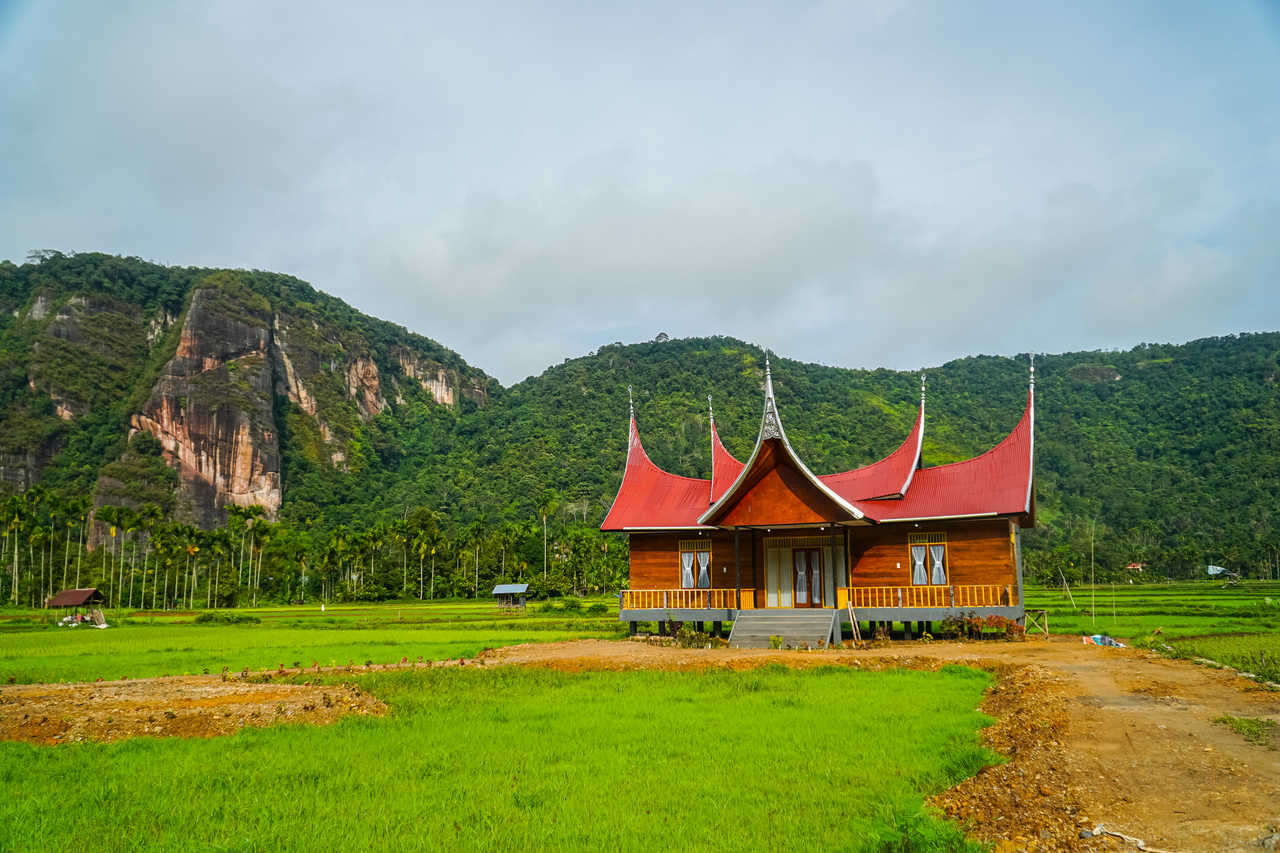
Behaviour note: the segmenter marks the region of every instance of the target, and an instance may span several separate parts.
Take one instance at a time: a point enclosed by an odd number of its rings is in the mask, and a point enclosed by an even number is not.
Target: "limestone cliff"
[[[208,526],[221,522],[227,505],[262,505],[273,518],[282,501],[278,447],[272,399],[273,377],[269,355],[271,343],[269,317],[248,300],[212,285],[194,290],[176,352],[165,366],[142,410],[131,417],[132,427],[152,433],[160,442],[166,457],[177,467],[181,478],[177,514],[192,523]]]
[[[292,277],[267,272],[164,267],[133,258],[43,252],[36,261],[19,266],[0,261],[0,494],[23,491],[42,482],[70,496],[93,495],[94,504],[135,507],[154,502],[168,517],[209,527],[223,522],[228,506],[260,504],[272,518],[287,505],[292,481],[313,505],[375,476],[387,477],[394,467],[430,465],[435,444],[453,428],[451,414],[463,401],[483,406],[496,383],[438,343],[364,314]],[[425,424],[432,430],[430,439],[414,432]],[[132,439],[143,434],[155,437],[136,446]]]

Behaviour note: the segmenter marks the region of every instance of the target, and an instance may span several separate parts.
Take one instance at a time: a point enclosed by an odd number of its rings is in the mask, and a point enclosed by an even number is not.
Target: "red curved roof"
[[[712,446],[712,472],[709,503],[715,503],[735,481],[744,467],[744,463],[729,453],[720,440],[715,425],[714,418],[711,422]]]
[[[1034,391],[1029,391],[1025,411],[1011,433],[991,450],[969,460],[930,468],[917,468],[924,428],[923,401],[914,427],[902,445],[884,459],[862,468],[813,479],[875,523],[992,515],[1018,515],[1032,512],[1034,441]],[[712,480],[674,476],[654,465],[642,448],[635,419],[632,415],[626,467],[620,489],[601,526],[601,530],[699,528],[699,519],[725,497],[746,467],[725,449],[712,422]],[[797,458],[793,465],[804,466]]]
[[[618,530],[640,528],[666,529],[698,526],[697,519],[705,511],[709,501],[711,484],[710,480],[682,477],[664,471],[651,462],[643,448],[634,416],[630,419],[630,434],[626,467],[619,491],[601,526],[601,530]]]
[[[904,498],[863,504],[859,507],[879,522],[981,515],[1013,515],[1030,512],[1033,475],[1033,450],[1034,396],[1029,392],[1025,410],[1019,422],[1005,439],[986,453],[965,461],[917,470]]]
[[[862,501],[906,494],[915,473],[921,450],[924,424],[924,402],[922,398],[916,422],[906,439],[896,450],[882,460],[857,469],[830,475],[821,475],[817,478],[847,501]]]

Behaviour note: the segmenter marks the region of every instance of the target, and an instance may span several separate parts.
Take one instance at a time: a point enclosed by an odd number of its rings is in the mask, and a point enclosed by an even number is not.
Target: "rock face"
[[[429,391],[437,403],[453,409],[460,394],[482,406],[487,402],[487,388],[480,383],[464,381],[457,371],[435,362],[423,359],[407,348],[398,348],[392,353],[404,377],[417,381],[423,389]]]
[[[262,505],[273,519],[282,501],[278,446],[272,396],[274,382],[270,359],[271,337],[269,317],[213,287],[197,289],[193,294],[176,353],[163,369],[143,409],[132,417],[132,427],[152,433],[160,442],[167,458],[178,467],[181,481],[177,514],[190,522],[209,527],[223,520],[226,505]]]
[[[261,296],[237,283],[233,276],[219,274],[193,292],[174,355],[163,368],[142,409],[131,416],[131,427],[154,435],[181,476],[175,517],[207,527],[223,523],[227,506],[261,505],[272,520],[283,502],[279,424],[288,420],[296,432],[313,437],[302,449],[312,462],[351,472],[351,442],[359,436],[360,425],[388,410],[383,374],[367,343],[340,326],[322,323],[281,306],[273,308]],[[401,346],[392,349],[390,381],[413,380],[431,395],[432,402],[452,408],[461,396],[482,404],[487,400],[487,386]],[[280,409],[285,400],[297,410]]]
[[[208,527],[222,523],[232,506],[261,505],[272,519],[287,499],[285,490],[296,483],[302,504],[328,485],[387,472],[392,465],[426,463],[422,444],[410,431],[428,420],[421,409],[487,401],[491,380],[440,344],[364,314],[292,277],[266,272],[163,267],[133,258],[50,252],[21,267],[0,261],[0,495],[22,491],[45,480],[58,492],[80,496],[91,489],[94,505],[141,509],[152,503],[167,517]]]

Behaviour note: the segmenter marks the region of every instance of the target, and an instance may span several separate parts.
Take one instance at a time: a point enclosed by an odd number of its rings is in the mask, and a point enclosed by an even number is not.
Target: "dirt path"
[[[790,652],[766,650],[683,650],[637,642],[586,641],[509,647],[485,653],[484,662],[549,666],[563,670],[653,668],[673,669],[748,668],[774,661],[795,666],[834,664],[864,667],[899,665],[927,668],[962,662],[991,669],[1000,677],[983,706],[998,722],[983,734],[991,745],[1011,759],[936,797],[934,803],[952,817],[970,824],[974,836],[996,842],[999,850],[1137,849],[1112,838],[1080,839],[1080,832],[1101,825],[1145,840],[1147,847],[1181,851],[1257,851],[1256,839],[1280,828],[1280,752],[1255,745],[1212,721],[1223,714],[1280,720],[1280,694],[1264,691],[1245,678],[1136,650],[1085,646],[1073,637],[1046,642],[917,644],[831,652]]]

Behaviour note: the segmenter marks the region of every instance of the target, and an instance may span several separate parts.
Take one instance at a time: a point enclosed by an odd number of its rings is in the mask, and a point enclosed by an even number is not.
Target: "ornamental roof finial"
[[[1030,385],[1032,389],[1034,389],[1035,381],[1035,374],[1034,353],[1029,353],[1030,375]]]
[[[627,386],[628,393],[630,418],[634,420],[635,416],[634,407],[634,402],[632,394],[632,385]]]
[[[771,368],[767,349],[765,352],[765,366],[766,370],[765,383],[765,392],[767,400],[772,399],[774,396],[771,374]]]
[[[921,383],[920,387],[921,393],[921,401],[923,405],[925,399],[926,387],[926,375],[922,370],[921,377]]]
[[[712,422],[714,421],[714,413],[712,403],[712,395],[708,395],[707,397],[709,413],[709,417]]]

